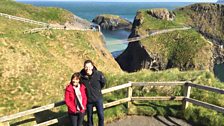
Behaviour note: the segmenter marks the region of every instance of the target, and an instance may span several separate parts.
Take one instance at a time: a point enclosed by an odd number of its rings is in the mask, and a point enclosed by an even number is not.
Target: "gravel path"
[[[109,126],[193,126],[189,124],[183,120],[172,117],[155,116],[153,117],[143,116],[139,116],[133,115],[135,116],[128,116],[123,119],[118,120],[113,122],[109,124],[106,125]]]

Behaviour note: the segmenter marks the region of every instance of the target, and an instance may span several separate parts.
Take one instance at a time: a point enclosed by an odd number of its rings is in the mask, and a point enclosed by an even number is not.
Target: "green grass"
[[[26,18],[49,23],[56,23],[63,24],[66,22],[72,22],[73,20],[73,14],[70,12],[66,10],[60,8],[46,7],[36,7],[31,5],[19,3],[14,1],[2,0],[0,2],[0,12],[12,15]]]
[[[116,20],[121,24],[128,24],[130,23],[126,20],[117,15],[107,14],[101,14],[103,15],[98,15],[104,17],[106,21],[107,20]]]
[[[191,14],[191,11],[185,12],[175,10],[174,13],[176,14],[175,21],[176,22],[180,24],[189,25],[191,20],[189,14],[190,12]]]
[[[202,124],[207,126],[216,125],[220,125],[223,120],[224,116],[223,114],[214,111],[209,109],[203,108],[203,111],[200,111],[200,113],[196,113],[195,111],[199,111],[197,106],[192,105],[186,110],[182,111],[182,102],[166,101],[157,102],[147,101],[142,102],[134,102],[130,112],[133,114],[137,114],[151,116],[155,115],[172,116],[179,118],[185,119],[192,122],[197,125]],[[110,86],[115,85],[126,83],[129,81],[137,82],[160,81],[183,81],[190,80],[194,83],[216,87],[223,89],[224,88],[224,84],[220,82],[215,78],[213,73],[206,71],[193,71],[181,72],[176,69],[169,70],[157,72],[151,72],[147,70],[140,71],[135,73],[127,74],[126,73],[114,75],[112,74],[106,74],[106,79],[107,77]],[[179,96],[183,95],[183,88],[180,86],[172,88],[156,88],[154,87],[150,89],[148,93],[142,88],[135,88],[133,92],[133,96],[175,96],[173,95]],[[192,98],[220,106],[224,107],[223,96],[220,94],[209,92],[204,90],[200,90],[193,87],[191,93],[191,98]],[[128,90],[124,90],[119,93],[115,93],[114,95],[105,95],[105,102],[112,99],[106,97],[114,97],[112,101],[122,98],[126,97],[127,94],[125,92]],[[105,113],[106,116],[112,116],[110,117],[116,116],[111,113],[109,114]],[[217,115],[217,118],[208,114],[212,111],[212,115]],[[107,109],[113,111],[114,107]],[[123,91],[123,97],[121,95]],[[124,113],[125,111],[120,114]],[[123,105],[126,106],[126,104]]]
[[[223,23],[222,24],[223,16],[221,16],[221,14],[223,10],[223,5],[209,4],[195,4],[180,8],[173,11],[176,15],[173,21],[168,21],[154,18],[147,13],[149,10],[146,9],[138,11],[136,18],[137,19],[141,20],[141,24],[136,29],[139,33],[143,35],[147,34],[147,31],[154,30],[160,30],[164,29],[177,28],[185,26],[191,26],[198,29],[199,31],[203,33],[207,36],[211,38],[215,38],[219,40],[224,40]],[[196,8],[199,8],[198,11],[193,10]],[[205,10],[207,11],[205,13],[204,9]]]
[[[99,16],[102,16],[108,19],[120,19],[120,16],[116,15],[108,14],[103,14]]]
[[[142,28],[144,30],[156,30],[167,29],[174,28],[183,27],[183,25],[178,23],[175,21],[169,21],[158,19],[149,15],[147,11],[149,10],[139,10],[138,13],[139,13],[137,18],[141,19],[142,17],[143,19],[143,23],[142,23],[140,28]]]
[[[161,101],[156,102],[150,101],[145,101],[141,102],[133,102],[131,110],[131,114],[137,114],[151,116],[155,115],[172,116],[179,118],[185,119],[192,122],[197,125],[201,124],[209,126],[222,124],[221,122],[223,121],[224,115],[209,109],[204,108],[200,113],[196,113],[198,107],[196,105],[192,105],[186,110],[182,111],[182,102],[168,101]],[[189,71],[181,72],[176,69],[171,69],[164,71],[156,72],[152,72],[147,70],[143,70],[135,73],[106,74],[106,77],[108,81],[107,87],[109,87],[126,83],[129,81],[136,82],[162,81],[185,81],[190,80],[194,83],[211,86],[223,89],[224,88],[224,84],[220,82],[215,78],[213,73],[206,71]],[[165,88],[166,87],[159,88],[153,87],[147,92],[145,87],[134,88],[133,95],[134,96],[182,96],[183,94],[183,89],[180,85],[172,88],[171,87]],[[191,93],[191,98],[192,98],[220,106],[224,107],[223,96],[216,93],[209,92],[204,90],[200,90],[193,87]],[[127,90],[121,90],[121,91],[104,95],[104,99],[105,103],[109,101],[109,102],[123,98],[124,98],[128,95],[124,92],[127,92]],[[112,111],[109,113],[105,112],[105,115],[109,121],[113,118],[116,118],[117,113],[115,114],[116,109],[112,107],[107,109],[107,111]],[[117,118],[122,118],[127,111],[126,104],[122,104],[124,110],[123,110]],[[212,111],[213,115],[217,115],[219,117],[207,115]],[[202,123],[204,121],[207,123]]]
[[[83,67],[83,62],[87,59],[91,59],[98,62],[95,63],[98,68],[104,70],[110,67],[110,71],[120,71],[118,65],[114,65],[115,61],[108,63],[107,61],[112,58],[106,50],[104,57],[100,50],[96,50],[94,46],[99,47],[102,42],[99,37],[100,33],[89,31],[75,31],[53,30],[47,30],[32,34],[24,34],[23,31],[37,27],[33,25],[11,20],[0,16],[0,31],[1,35],[0,38],[1,42],[0,51],[0,78],[1,80],[0,85],[1,99],[0,116],[7,115],[32,108],[32,106],[39,106],[48,104],[59,101],[63,99],[64,89],[70,79],[71,74],[76,71],[80,71]],[[94,45],[91,41],[97,42]],[[30,102],[23,102],[28,101]]]
[[[185,119],[190,120],[194,123],[194,125],[212,126],[224,126],[223,119],[224,121],[224,115],[221,113],[201,107],[196,106],[192,106],[188,108],[184,111],[184,115]]]
[[[213,4],[205,3],[201,3],[199,4],[195,4],[191,5],[178,9],[174,10],[174,11],[176,14],[176,21],[183,24],[193,26],[191,27],[196,27],[200,32],[205,34],[211,38],[215,38],[220,40],[218,41],[222,41],[224,40],[223,23],[223,16],[221,16],[223,11],[223,7],[224,5]],[[197,8],[199,9],[196,9]]]
[[[199,33],[192,29],[191,30],[179,31],[175,31],[161,34],[149,37],[143,40],[141,40],[141,44],[144,45],[148,52],[159,55],[159,56],[163,58],[161,59],[165,64],[169,64],[167,63],[170,62],[173,64],[171,67],[177,67],[183,70],[188,69],[199,69],[197,70],[204,69],[210,69],[210,59],[212,55],[208,50],[212,49],[212,46],[205,40],[202,37]],[[192,64],[195,66],[190,66]]]

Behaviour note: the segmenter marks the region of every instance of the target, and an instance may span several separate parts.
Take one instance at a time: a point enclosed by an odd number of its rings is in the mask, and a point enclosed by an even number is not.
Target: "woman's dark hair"
[[[90,60],[86,60],[84,63],[84,68],[86,64],[89,63],[91,63],[94,67],[94,63]]]
[[[71,78],[71,82],[72,84],[72,80],[76,77],[80,79],[81,78],[81,74],[79,72],[75,72],[72,76]]]

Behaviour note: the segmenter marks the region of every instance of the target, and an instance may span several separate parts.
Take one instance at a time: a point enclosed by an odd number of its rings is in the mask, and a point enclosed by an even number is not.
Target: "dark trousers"
[[[82,126],[82,124],[84,117],[85,113],[76,113],[72,114],[69,114],[69,117],[73,126]]]
[[[95,106],[97,111],[98,119],[98,126],[104,126],[104,114],[103,110],[104,112],[103,105],[103,99],[100,99],[95,102],[92,102],[87,104],[87,114],[88,126],[93,126],[93,107]]]

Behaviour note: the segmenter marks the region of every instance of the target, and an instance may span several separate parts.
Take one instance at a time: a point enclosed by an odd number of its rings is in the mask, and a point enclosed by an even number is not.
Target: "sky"
[[[217,2],[217,0],[15,0],[18,1],[89,1],[104,2]]]

